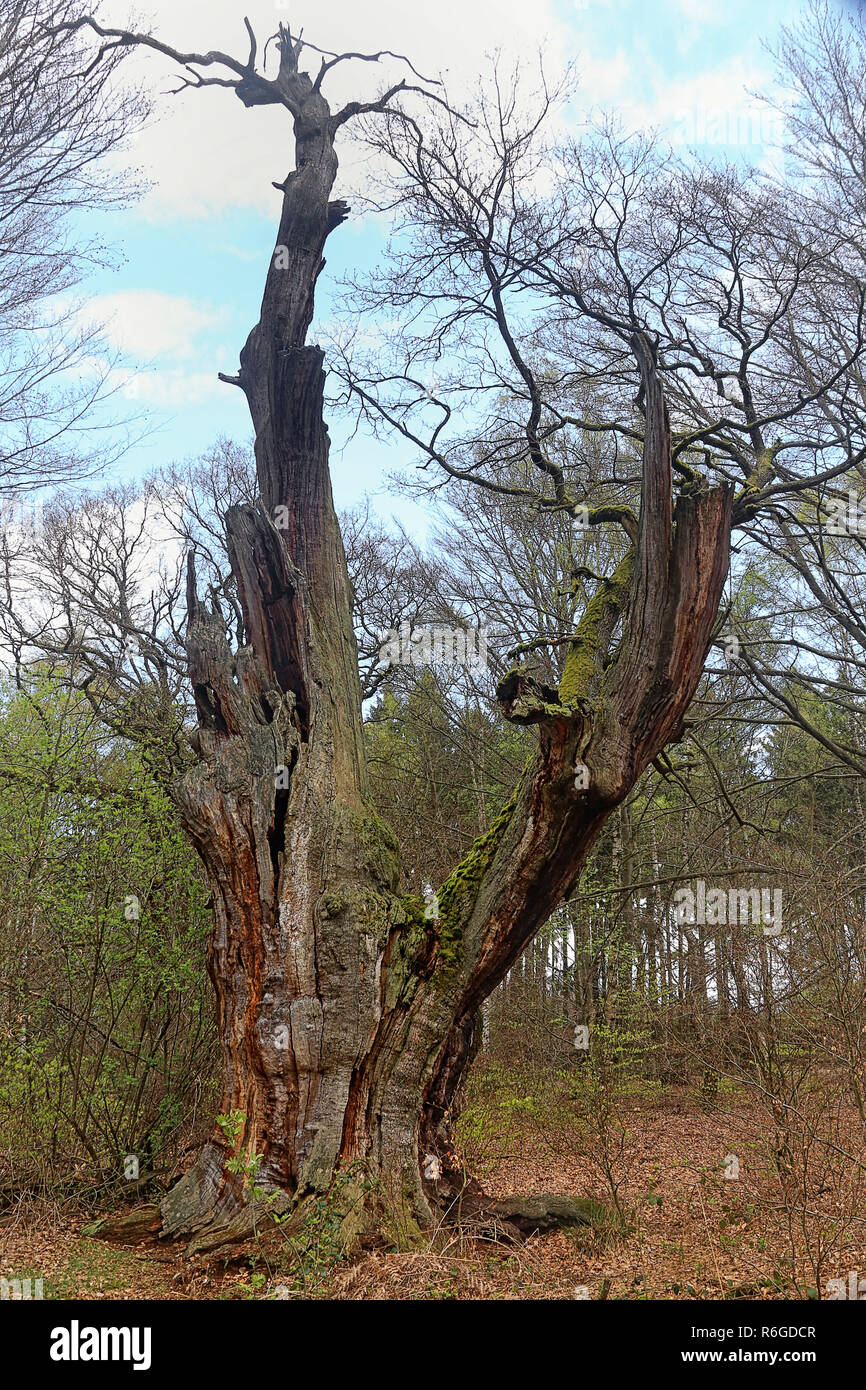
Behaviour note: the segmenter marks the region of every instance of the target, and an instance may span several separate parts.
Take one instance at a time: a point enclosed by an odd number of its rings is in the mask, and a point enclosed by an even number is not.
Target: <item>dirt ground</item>
[[[349,1262],[335,1258],[327,1239],[299,1264],[290,1251],[249,1252],[239,1265],[206,1264],[187,1258],[183,1249],[151,1240],[132,1246],[112,1245],[80,1234],[90,1214],[52,1202],[29,1203],[3,1215],[0,1230],[0,1277],[42,1278],[45,1299],[426,1299],[630,1299],[803,1299],[827,1296],[826,1280],[866,1270],[866,1213],[856,1193],[830,1185],[797,1201],[784,1201],[767,1156],[766,1116],[746,1100],[706,1112],[692,1092],[672,1090],[648,1104],[636,1099],[628,1109],[619,1197],[628,1220],[625,1232],[559,1231],[534,1236],[518,1247],[474,1240],[455,1232],[438,1232],[427,1245],[406,1251],[375,1248]],[[503,1123],[485,1155],[470,1154],[486,1188],[494,1194],[556,1192],[580,1195],[604,1193],[599,1170],[585,1150],[579,1152],[571,1132],[517,1118]]]

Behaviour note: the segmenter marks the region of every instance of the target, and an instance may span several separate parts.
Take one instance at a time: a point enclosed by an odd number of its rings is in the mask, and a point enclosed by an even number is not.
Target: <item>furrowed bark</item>
[[[347,211],[330,197],[338,167],[333,142],[339,123],[308,76],[298,71],[298,50],[282,29],[280,74],[261,99],[283,100],[294,120],[296,168],[285,181],[276,253],[268,270],[260,317],[241,354],[238,378],[252,415],[261,504],[232,509],[227,519],[228,548],[244,617],[245,646],[231,650],[219,615],[198,600],[190,561],[187,654],[198,714],[198,764],[172,787],[186,829],[204,862],[213,892],[215,926],[207,960],[217,999],[222,1055],[222,1113],[242,1112],[242,1131],[234,1147],[219,1126],[196,1165],[163,1202],[164,1235],[193,1234],[203,1250],[249,1232],[252,1206],[244,1179],[227,1168],[229,1158],[260,1156],[254,1181],[287,1204],[329,1187],[339,1166],[361,1160],[406,1226],[429,1223],[463,1185],[449,1135],[460,1082],[473,1053],[477,1009],[573,884],[607,817],[675,732],[698,684],[727,568],[732,496],[725,488],[680,497],[673,513],[669,424],[649,342],[635,334],[646,418],[643,502],[634,550],[600,588],[575,632],[558,690],[545,690],[518,669],[499,691],[505,716],[538,726],[538,749],[506,809],[439,889],[439,917],[399,892],[398,841],[368,805],[349,580],[330,485],[322,352],[306,342],[326,238]],[[498,1220],[542,1225],[566,1209],[553,1203],[544,1210],[486,1207]],[[590,770],[587,789],[574,786],[577,760]]]
[[[643,465],[644,497],[636,556],[625,559],[608,591],[603,588],[578,629],[558,692],[532,690],[517,672],[499,688],[507,716],[539,725],[539,749],[524,775],[493,855],[472,886],[471,856],[450,880],[463,875],[467,884],[452,931],[461,935],[464,947],[464,977],[455,1015],[425,1100],[427,1145],[445,1144],[455,1098],[472,1046],[472,1022],[478,1007],[570,889],[607,818],[676,731],[698,686],[727,572],[732,493],[726,486],[678,499],[672,528],[670,450],[666,412],[650,355],[639,350],[648,403]],[[623,632],[617,654],[606,668],[597,644],[598,629],[619,605]],[[575,789],[575,762],[588,770],[587,790]]]
[[[241,354],[240,384],[246,393],[254,425],[261,506],[234,508],[227,517],[228,548],[244,617],[246,647],[236,655],[227,648],[218,618],[199,605],[191,577],[188,638],[189,665],[199,713],[201,763],[175,785],[174,795],[213,886],[215,929],[209,955],[223,1049],[222,1112],[241,1111],[245,1117],[238,1153],[262,1155],[256,1183],[288,1194],[327,1184],[338,1158],[353,1069],[374,1028],[377,1005],[376,966],[389,926],[397,880],[395,841],[366,806],[358,672],[345,558],[331,495],[327,432],[323,416],[323,354],[305,341],[326,236],[344,212],[328,200],[337,168],[330,111],[306,74],[298,72],[296,50],[283,30],[279,84],[294,117],[297,170],[286,179],[276,252],[268,271],[260,318]],[[208,1225],[233,1226],[246,1205],[243,1180],[225,1169],[233,1150],[219,1129],[193,1171],[168,1197],[164,1209],[168,1233],[194,1232]]]

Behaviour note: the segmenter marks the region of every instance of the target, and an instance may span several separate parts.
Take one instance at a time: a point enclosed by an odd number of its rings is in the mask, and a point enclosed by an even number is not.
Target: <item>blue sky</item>
[[[125,210],[92,217],[84,230],[111,244],[116,268],[98,272],[82,287],[89,317],[107,323],[108,339],[124,355],[115,413],[135,412],[137,438],[116,470],[119,476],[138,477],[169,461],[204,453],[220,433],[244,441],[251,433],[242,392],[217,382],[216,372],[236,370],[238,352],[257,315],[266,262],[272,251],[280,197],[270,184],[291,168],[286,113],[245,110],[231,93],[218,90],[157,97],[157,120],[132,145],[128,157],[151,181],[146,196]],[[772,157],[767,147],[778,134],[778,123],[754,106],[747,92],[771,87],[773,67],[761,41],[773,41],[780,24],[794,22],[803,7],[788,0],[731,0],[723,6],[716,0],[617,0],[535,0],[531,7],[509,0],[441,0],[435,10],[391,0],[273,3],[269,0],[210,0],[154,0],[141,12],[165,41],[203,51],[216,46],[246,56],[242,17],[248,13],[263,41],[281,19],[323,47],[374,49],[386,46],[405,52],[424,72],[445,72],[455,95],[470,89],[493,48],[531,61],[540,48],[550,69],[571,58],[578,63],[583,108],[613,107],[631,127],[654,124],[679,145],[697,145],[700,153],[760,161]],[[423,527],[423,514],[408,502],[388,497],[382,474],[414,461],[404,447],[360,437],[342,452],[347,427],[331,420],[334,484],[338,505],[353,505],[368,491],[379,509]],[[332,287],[344,271],[376,264],[383,252],[385,228],[375,220],[355,218],[331,236],[318,301],[319,318],[332,311]],[[335,97],[356,96],[355,81],[371,93],[393,67],[378,74],[371,65],[355,65],[336,84]],[[171,68],[149,53],[134,60],[140,80],[164,93]],[[108,0],[108,22],[124,22],[129,15],[123,0]]]

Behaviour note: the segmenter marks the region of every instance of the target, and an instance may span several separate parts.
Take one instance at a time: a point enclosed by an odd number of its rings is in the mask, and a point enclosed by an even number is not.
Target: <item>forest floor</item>
[[[540,1109],[530,1087],[524,1096],[493,1081],[481,1088],[461,1126],[464,1153],[488,1191],[499,1196],[548,1192],[604,1196],[606,1155],[627,1221],[625,1232],[559,1231],[534,1236],[516,1248],[440,1232],[427,1246],[406,1251],[375,1249],[349,1261],[334,1259],[333,1244],[323,1227],[322,1241],[298,1263],[290,1253],[251,1252],[241,1265],[204,1264],[186,1257],[184,1250],[151,1240],[132,1246],[113,1245],[81,1235],[88,1214],[58,1203],[34,1202],[0,1218],[0,1277],[42,1278],[44,1298],[121,1299],[519,1299],[801,1299],[827,1296],[826,1280],[866,1270],[866,1227],[862,1192],[837,1181],[824,1165],[815,1189],[797,1197],[795,1179],[786,1199],[769,1154],[767,1116],[751,1096],[723,1096],[707,1109],[696,1091],[672,1087],[630,1099],[614,1122],[603,1119],[578,1132],[567,1108]]]

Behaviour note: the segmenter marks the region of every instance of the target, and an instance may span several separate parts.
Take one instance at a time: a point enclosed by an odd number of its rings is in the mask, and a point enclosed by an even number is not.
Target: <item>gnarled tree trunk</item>
[[[282,30],[280,76],[270,85],[293,114],[297,166],[284,185],[277,253],[270,264],[260,318],[242,353],[238,384],[247,396],[255,430],[261,506],[233,508],[227,520],[229,551],[243,609],[247,645],[231,651],[220,618],[198,600],[190,563],[188,653],[199,718],[198,763],[172,790],[213,888],[215,928],[209,951],[222,1047],[222,1112],[241,1111],[244,1125],[236,1148],[219,1128],[189,1175],[170,1192],[162,1207],[166,1234],[242,1231],[249,1200],[242,1177],[225,1166],[234,1153],[262,1155],[255,1183],[293,1199],[328,1187],[339,1165],[361,1158],[411,1219],[423,1226],[460,1183],[449,1135],[455,1097],[474,1049],[478,1008],[573,884],[606,819],[676,730],[698,684],[727,568],[731,499],[727,489],[696,491],[673,504],[668,420],[649,345],[640,334],[632,340],[643,377],[646,416],[643,499],[638,534],[630,553],[593,600],[574,634],[559,690],[542,689],[517,669],[499,687],[505,716],[538,726],[538,748],[504,811],[438,891],[438,917],[399,892],[398,845],[368,803],[350,589],[329,480],[327,431],[323,418],[323,353],[305,342],[326,238],[348,211],[330,198],[337,168],[333,137],[347,110],[333,117],[315,82],[298,70],[298,50]],[[575,774],[577,761],[589,769],[586,788]]]

